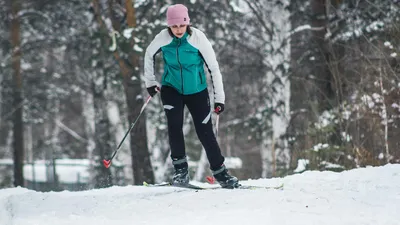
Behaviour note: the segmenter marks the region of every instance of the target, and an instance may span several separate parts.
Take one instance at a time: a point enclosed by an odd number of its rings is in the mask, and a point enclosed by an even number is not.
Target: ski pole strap
[[[216,119],[216,123],[215,127],[216,131],[216,137],[218,137],[218,133],[219,123],[219,115],[217,115]]]
[[[140,112],[141,114],[149,102],[152,97],[150,96],[148,96],[148,97],[145,102],[145,103],[142,107]]]

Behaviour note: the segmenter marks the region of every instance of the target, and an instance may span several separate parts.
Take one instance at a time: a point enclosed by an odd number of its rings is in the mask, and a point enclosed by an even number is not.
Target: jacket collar
[[[180,38],[179,38],[175,36],[173,37],[173,41],[177,43],[180,41],[183,42],[183,41],[187,41],[188,33],[189,32],[185,32],[185,34]]]

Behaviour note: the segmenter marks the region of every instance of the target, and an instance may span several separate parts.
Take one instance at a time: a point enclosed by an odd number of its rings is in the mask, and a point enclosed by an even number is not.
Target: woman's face
[[[176,37],[181,38],[185,33],[187,29],[187,25],[174,25],[170,27],[172,32]]]

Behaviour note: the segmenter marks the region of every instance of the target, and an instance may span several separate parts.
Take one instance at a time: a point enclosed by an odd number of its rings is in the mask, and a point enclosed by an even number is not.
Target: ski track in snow
[[[115,187],[79,192],[54,192],[44,193],[32,191],[22,188],[15,188],[0,190],[0,225],[47,225],[54,224],[58,225],[71,224],[77,225],[144,224],[194,224],[263,224],[296,225],[325,224],[340,225],[347,224],[396,225],[400,224],[400,165],[388,165],[380,167],[357,169],[340,173],[311,171],[283,178],[266,179],[243,181],[243,184],[263,186],[277,186],[284,182],[283,190],[268,189],[244,190],[232,190],[220,189],[199,191],[173,187],[145,187],[137,186]],[[203,183],[193,183],[198,185],[211,186]]]

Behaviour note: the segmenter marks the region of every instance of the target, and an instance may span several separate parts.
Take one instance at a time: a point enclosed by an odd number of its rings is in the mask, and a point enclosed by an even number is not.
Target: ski
[[[234,189],[248,189],[252,190],[261,189],[271,189],[282,190],[284,186],[284,184],[281,184],[277,186],[262,186],[246,185],[242,185],[237,188]]]
[[[225,189],[219,186],[207,187],[202,187],[195,185],[191,184],[181,185],[173,185],[172,183],[166,182],[155,184],[149,184],[145,182],[143,182],[143,186],[150,187],[175,187],[192,189],[197,190],[206,190]],[[263,186],[245,185],[241,185],[237,187],[233,188],[234,189],[246,189],[250,190],[265,189],[269,189],[282,190],[284,186],[282,183],[281,185],[275,186]],[[224,188],[227,189],[229,188]]]
[[[185,188],[199,190],[204,190],[205,188],[195,185],[191,184],[179,185],[175,185],[171,183],[167,182],[160,183],[156,184],[148,184],[147,182],[143,182],[143,186],[150,187],[174,187]]]

